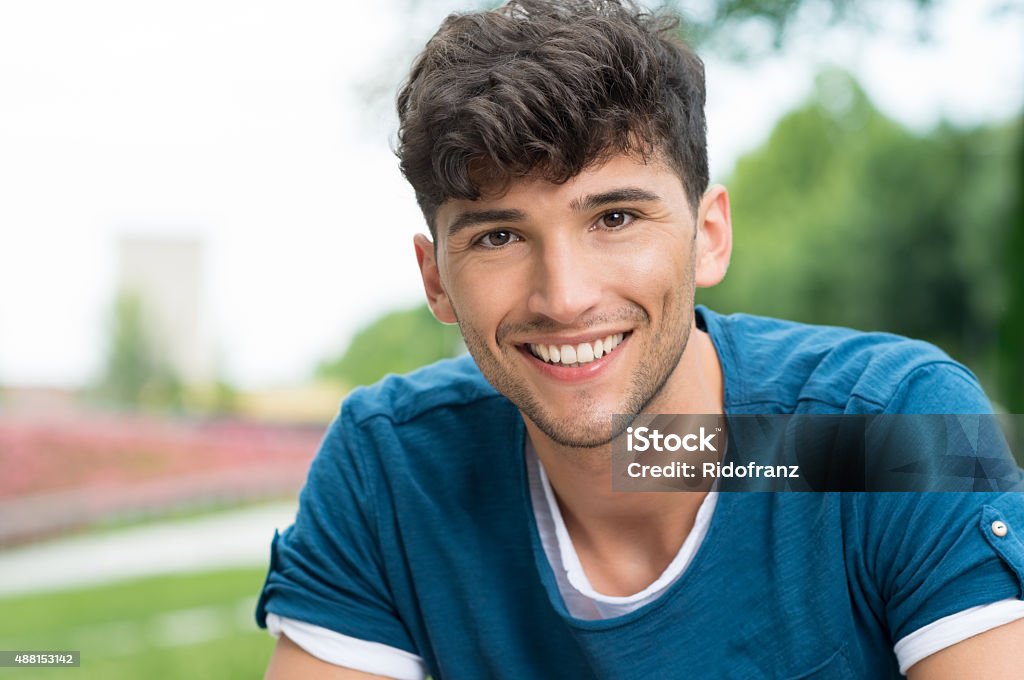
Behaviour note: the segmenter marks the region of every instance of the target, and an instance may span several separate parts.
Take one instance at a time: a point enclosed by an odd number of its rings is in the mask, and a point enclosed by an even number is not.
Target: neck
[[[559,445],[547,437],[527,419],[526,424],[529,435],[558,500],[568,530],[581,557],[588,552],[596,562],[618,559],[623,554],[645,555],[650,558],[617,588],[613,579],[605,581],[606,590],[629,590],[635,586],[631,581],[644,582],[653,572],[653,578],[641,584],[640,589],[652,582],[678,551],[693,525],[697,511],[707,492],[612,492],[611,445],[592,449],[576,449]],[[720,362],[709,335],[694,328],[679,364],[662,391],[646,410],[652,413],[680,413],[718,414],[723,412],[723,382]],[[599,582],[588,569],[588,574],[596,588]]]

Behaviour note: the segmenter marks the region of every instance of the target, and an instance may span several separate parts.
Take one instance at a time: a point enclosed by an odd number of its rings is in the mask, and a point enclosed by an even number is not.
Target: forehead
[[[672,208],[688,210],[685,188],[677,172],[659,159],[642,160],[631,155],[621,154],[602,162],[593,164],[563,183],[555,183],[541,177],[530,175],[514,179],[499,190],[485,190],[479,200],[449,199],[440,205],[435,220],[439,240],[445,237],[451,226],[467,213],[493,212],[499,218],[499,213],[515,211],[526,217],[579,212],[587,206],[589,197],[621,193],[622,200],[655,200]]]

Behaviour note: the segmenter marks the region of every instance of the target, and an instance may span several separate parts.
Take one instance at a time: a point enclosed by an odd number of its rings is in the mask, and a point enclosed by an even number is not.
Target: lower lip
[[[544,374],[559,381],[568,382],[578,382],[587,380],[592,378],[605,369],[620,354],[621,350],[629,341],[631,334],[627,334],[621,342],[614,348],[612,352],[603,356],[599,359],[578,367],[572,367],[548,363],[533,355],[527,346],[521,346],[519,351]]]

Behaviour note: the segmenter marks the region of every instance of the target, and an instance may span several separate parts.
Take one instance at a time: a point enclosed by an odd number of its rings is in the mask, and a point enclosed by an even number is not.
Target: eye
[[[622,211],[611,211],[602,215],[598,220],[595,226],[607,230],[618,230],[630,224],[636,218],[632,214]]]
[[[477,239],[475,243],[479,246],[488,249],[496,249],[501,248],[509,244],[520,240],[520,237],[511,231],[503,230],[495,230],[484,234]]]

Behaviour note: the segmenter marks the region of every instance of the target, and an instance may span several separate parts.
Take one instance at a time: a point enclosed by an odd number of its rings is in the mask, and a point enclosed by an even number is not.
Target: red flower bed
[[[0,499],[52,491],[90,487],[116,487],[148,480],[270,465],[293,464],[305,469],[316,452],[323,428],[281,426],[240,421],[165,421],[146,418],[103,415],[61,420],[0,418]]]
[[[159,513],[183,506],[296,495],[322,436],[324,427],[288,426],[229,420],[169,420],[105,414],[65,414],[59,417],[0,416],[0,546],[57,533],[112,517]]]

